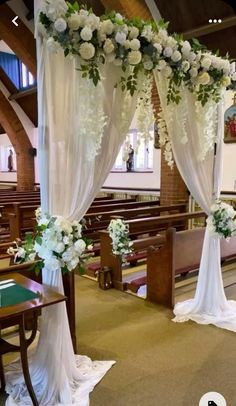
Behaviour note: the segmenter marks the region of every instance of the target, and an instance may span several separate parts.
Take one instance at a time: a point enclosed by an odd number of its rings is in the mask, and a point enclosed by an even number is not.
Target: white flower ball
[[[55,41],[51,36],[50,38],[48,38],[47,42],[47,46],[49,53],[57,53],[57,52],[60,47],[59,43]],[[40,219],[38,223],[39,225],[44,224],[43,220],[45,219]]]
[[[188,71],[190,67],[190,63],[186,60],[185,59],[182,63],[182,68],[184,72],[187,72]]]
[[[126,39],[126,34],[123,32],[118,31],[115,36],[115,38],[116,42],[120,44],[121,45],[123,45],[125,43]]]
[[[177,62],[181,60],[182,56],[180,52],[176,50],[177,51],[174,51],[171,57],[171,58],[173,62]]]
[[[164,72],[165,77],[168,78],[171,76],[172,72],[172,70],[170,66],[166,66],[163,72]]]
[[[92,58],[95,54],[95,49],[92,43],[85,42],[79,46],[79,52],[80,54],[83,59],[88,60]]]
[[[130,42],[130,48],[134,51],[136,51],[140,49],[140,41],[137,39],[132,39]]]
[[[182,47],[182,52],[185,53],[189,53],[191,50],[191,44],[190,46],[189,40],[188,42],[187,40],[183,42]]]
[[[85,242],[81,239],[77,240],[74,244],[74,246],[75,250],[79,253],[80,256],[84,250],[85,250],[86,246]]]
[[[153,45],[156,49],[159,54],[161,54],[162,50],[162,46],[158,43],[154,43]]]
[[[208,57],[204,57],[201,61],[201,66],[207,70],[210,68],[211,64],[211,59]]]
[[[191,68],[189,72],[191,77],[193,78],[197,77],[198,73],[198,70],[195,68]]]
[[[173,52],[172,48],[168,47],[166,47],[163,52],[164,56],[167,57],[171,57],[173,53]]]
[[[111,39],[106,39],[106,40],[103,47],[105,53],[108,54],[112,53],[113,52],[115,48],[113,43]]]
[[[90,41],[92,37],[93,33],[92,35],[92,29],[91,31],[90,27],[86,26],[81,30],[80,34],[81,38],[85,41]]]
[[[166,42],[166,47],[171,47],[169,48],[175,49],[177,46],[177,42],[174,38],[170,36],[170,38],[169,36]]]
[[[136,65],[140,63],[142,58],[142,56],[141,52],[137,50],[138,51],[133,51],[129,52],[128,57],[128,62],[132,65]]]
[[[67,24],[64,18],[59,18],[55,21],[54,26],[56,30],[56,31],[60,32],[64,32],[66,30],[67,26]]]
[[[81,17],[76,13],[72,14],[68,19],[68,25],[71,30],[75,31],[79,29],[81,21]]]
[[[153,64],[152,60],[151,59],[146,61],[143,63],[144,68],[147,70],[152,70],[154,65]]]
[[[130,28],[129,37],[130,39],[134,39],[138,37],[139,33],[139,31],[137,27],[132,27]]]

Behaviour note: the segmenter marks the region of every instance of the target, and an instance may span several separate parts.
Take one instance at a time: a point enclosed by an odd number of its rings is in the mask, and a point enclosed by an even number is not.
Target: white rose
[[[114,29],[114,25],[111,20],[105,20],[101,22],[100,28],[105,34],[110,35],[111,35]]]
[[[152,60],[148,60],[144,62],[143,65],[146,70],[152,70],[153,68],[153,64]]]
[[[187,58],[190,63],[195,60],[196,56],[197,55],[193,52],[190,52],[187,57],[186,60]]]
[[[115,36],[115,38],[116,42],[122,45],[125,43],[126,39],[126,34],[123,32],[118,31]]]
[[[68,19],[68,25],[71,30],[75,31],[79,29],[81,21],[81,17],[76,13],[72,14]]]
[[[89,26],[92,31],[97,30],[99,28],[100,22],[100,18],[94,14],[92,13],[90,14],[89,15],[86,20],[86,25]]]
[[[158,43],[154,43],[153,45],[156,49],[159,54],[162,52],[162,46]]]
[[[189,53],[191,50],[191,46],[190,44],[187,40],[183,42],[182,47],[182,52],[185,53]]]
[[[113,52],[115,48],[113,42],[112,43],[111,39],[106,39],[105,43],[104,44],[103,48],[106,54],[109,54]]]
[[[176,50],[177,51],[174,51],[171,57],[171,58],[173,62],[177,62],[181,60],[182,56],[180,52]]]
[[[141,52],[137,50],[138,51],[133,51],[129,52],[128,57],[128,62],[132,65],[136,65],[140,63],[142,58],[142,56]]]
[[[201,61],[201,66],[206,69],[208,70],[210,68],[211,64],[211,59],[208,57],[204,57]]]
[[[130,39],[134,39],[138,37],[139,33],[139,31],[137,27],[132,27],[130,28],[129,37]]]
[[[197,78],[197,83],[200,84],[205,85],[209,83],[210,81],[210,76],[207,72],[203,72],[199,74]]]
[[[135,51],[139,50],[140,48],[140,41],[137,39],[132,39],[130,42],[130,48]]]
[[[88,60],[92,58],[95,54],[95,49],[92,43],[85,42],[79,46],[79,52],[80,54],[83,59]]]
[[[125,50],[126,49],[130,49],[130,41],[128,40],[127,39],[124,43]]]
[[[113,53],[108,54],[106,57],[106,61],[110,63],[114,61],[116,56],[115,53],[111,52]]]
[[[171,57],[173,53],[173,51],[170,47],[166,47],[163,52],[164,56],[167,57]]]
[[[198,73],[198,70],[195,68],[191,68],[189,72],[191,77],[193,78],[197,77]]]
[[[54,250],[58,253],[62,253],[64,251],[65,247],[65,245],[61,242],[59,242]]]
[[[222,85],[226,87],[228,87],[230,85],[231,81],[230,77],[228,76],[224,76],[222,79]]]
[[[59,43],[55,41],[51,36],[50,38],[48,38],[47,42],[47,46],[49,53],[57,53],[57,52],[60,47]],[[39,225],[44,224],[43,220],[45,219],[41,219],[38,223]]]
[[[182,62],[182,68],[184,72],[187,72],[188,71],[190,67],[190,63],[189,62],[185,60],[185,61]]]
[[[67,26],[67,24],[64,18],[59,18],[55,21],[54,26],[56,30],[56,31],[60,32],[64,32],[66,30]]]
[[[81,38],[85,41],[90,41],[92,37],[93,33],[92,35],[92,30],[87,26],[86,26],[81,30],[80,34]]]
[[[164,60],[160,60],[158,64],[158,68],[159,70],[163,70],[166,66],[166,62]]]
[[[84,251],[86,247],[86,243],[81,239],[77,240],[74,244],[74,248],[79,254],[80,255],[81,255],[83,251]]]

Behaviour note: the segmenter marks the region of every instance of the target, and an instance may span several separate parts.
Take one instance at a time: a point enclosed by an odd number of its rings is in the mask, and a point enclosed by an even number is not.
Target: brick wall
[[[166,163],[162,155],[161,164],[161,189],[160,196],[161,204],[170,204],[180,200],[184,200],[188,199],[188,194],[187,189],[180,175],[176,166],[171,170]],[[116,11],[124,15],[128,18],[132,18],[136,16],[140,17],[145,20],[152,19],[151,14],[144,0],[116,0],[116,3],[112,0],[101,0],[106,9],[114,9],[114,4]],[[160,103],[158,93],[154,83],[152,99],[156,117],[159,110]]]

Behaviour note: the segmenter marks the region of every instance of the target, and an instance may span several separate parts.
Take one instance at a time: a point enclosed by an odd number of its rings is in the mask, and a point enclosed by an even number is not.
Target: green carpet
[[[116,360],[116,363],[94,390],[90,397],[90,406],[198,406],[201,397],[205,392],[214,391],[222,393],[226,399],[228,406],[234,406],[236,402],[236,355],[235,334],[212,326],[203,326],[190,322],[182,324],[176,324],[171,321],[172,312],[135,297],[112,289],[107,291],[99,290],[97,284],[91,280],[76,276],[77,336],[78,353],[87,355],[93,359],[102,360]],[[236,298],[235,288],[228,288],[229,298]]]

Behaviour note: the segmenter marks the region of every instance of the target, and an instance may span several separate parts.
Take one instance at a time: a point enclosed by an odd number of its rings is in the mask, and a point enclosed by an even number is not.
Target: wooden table
[[[2,338],[0,338],[0,374],[1,388],[5,389],[5,380],[2,359],[2,355],[11,352],[20,352],[23,372],[25,382],[34,406],[38,406],[39,404],[35,395],[30,376],[28,365],[27,350],[29,346],[33,341],[37,332],[37,322],[40,311],[41,308],[61,302],[66,300],[66,297],[45,286],[40,284],[17,273],[8,273],[10,274],[0,276],[0,282],[10,279],[13,279],[17,284],[38,294],[37,298],[6,307],[0,307],[0,330],[7,327],[18,325],[19,327],[19,346],[11,344]],[[33,319],[32,331],[30,337],[27,339],[25,335],[25,321],[28,316]]]

